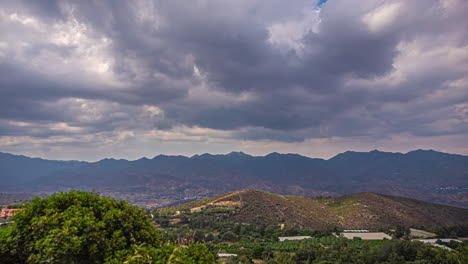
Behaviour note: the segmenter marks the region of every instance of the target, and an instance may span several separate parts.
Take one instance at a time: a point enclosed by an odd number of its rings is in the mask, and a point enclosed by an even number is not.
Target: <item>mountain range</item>
[[[234,152],[224,155],[203,154],[190,157],[160,155],[151,159],[145,158],[132,161],[127,160],[105,159],[95,162],[45,160],[0,152],[0,192],[48,192],[71,189],[95,190],[121,198],[125,198],[136,204],[151,207],[161,206],[209,197],[231,191],[242,189],[256,189],[275,193],[313,197],[319,196],[332,197],[359,192],[375,192],[412,198],[468,208],[468,156],[438,152],[433,150],[417,150],[406,153],[393,153],[374,150],[369,152],[359,152],[347,151],[327,160],[307,157],[296,154],[286,154],[272,153],[265,156],[253,156],[240,152]]]
[[[366,229],[375,230],[394,227],[400,225],[417,227],[429,229],[438,226],[464,224],[468,223],[468,209],[435,204],[412,199],[373,193],[357,193],[336,198],[324,198],[316,199],[296,196],[280,195],[254,190],[242,190],[224,194],[211,198],[199,200],[184,204],[159,209],[155,212],[163,214],[183,217],[186,213],[204,213],[208,215],[219,213],[228,221],[235,223],[274,225],[284,224],[288,227],[303,230],[320,230],[336,228],[341,229]]]

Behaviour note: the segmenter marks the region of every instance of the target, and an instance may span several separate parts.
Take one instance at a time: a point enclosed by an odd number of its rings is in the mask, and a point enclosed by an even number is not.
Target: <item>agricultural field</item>
[[[428,238],[435,237],[438,235],[434,233],[433,233],[423,230],[410,228],[410,236],[413,238]]]

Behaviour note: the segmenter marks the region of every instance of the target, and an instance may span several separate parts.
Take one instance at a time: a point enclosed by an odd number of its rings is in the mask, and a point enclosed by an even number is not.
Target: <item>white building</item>
[[[343,232],[348,233],[367,233],[370,231],[368,230],[343,230]]]
[[[447,239],[415,239],[412,241],[419,241],[425,243],[430,244],[433,246],[439,247],[449,251],[450,251],[454,250],[444,245],[441,245],[437,244],[437,241],[439,240],[445,243],[449,243],[452,241],[459,242],[457,243],[462,243],[462,241],[461,240],[446,238]]]
[[[236,257],[237,257],[237,254],[223,253],[219,253],[218,252],[217,257],[221,258]]]
[[[444,239],[416,239],[416,241],[420,241],[420,242],[432,244],[437,244],[435,243],[439,240],[442,242],[446,243],[450,243],[452,241],[459,242],[457,243],[462,243],[462,241],[457,239],[445,238]]]
[[[353,232],[344,232],[340,235],[348,239],[353,239],[356,237],[357,237],[363,240],[381,240],[388,239],[388,240],[392,239],[392,237],[382,232],[365,232],[361,233]]]

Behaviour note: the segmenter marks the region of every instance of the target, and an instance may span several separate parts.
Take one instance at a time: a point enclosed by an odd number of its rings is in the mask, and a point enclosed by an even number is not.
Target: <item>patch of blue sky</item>
[[[329,0],[319,0],[317,3],[317,7],[320,7],[328,1]]]

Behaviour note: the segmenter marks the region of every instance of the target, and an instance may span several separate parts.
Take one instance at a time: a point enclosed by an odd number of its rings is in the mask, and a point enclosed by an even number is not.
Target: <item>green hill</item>
[[[440,205],[417,200],[373,193],[357,193],[336,198],[316,199],[294,196],[273,194],[261,191],[251,190],[241,190],[206,199],[196,201],[171,207],[159,209],[160,213],[174,215],[188,213],[221,213],[233,222],[248,223],[258,223],[270,225],[284,224],[288,227],[303,229],[324,229],[336,227],[346,229],[374,229],[393,227],[397,225],[416,226],[428,228],[436,226],[468,223],[468,209]]]

